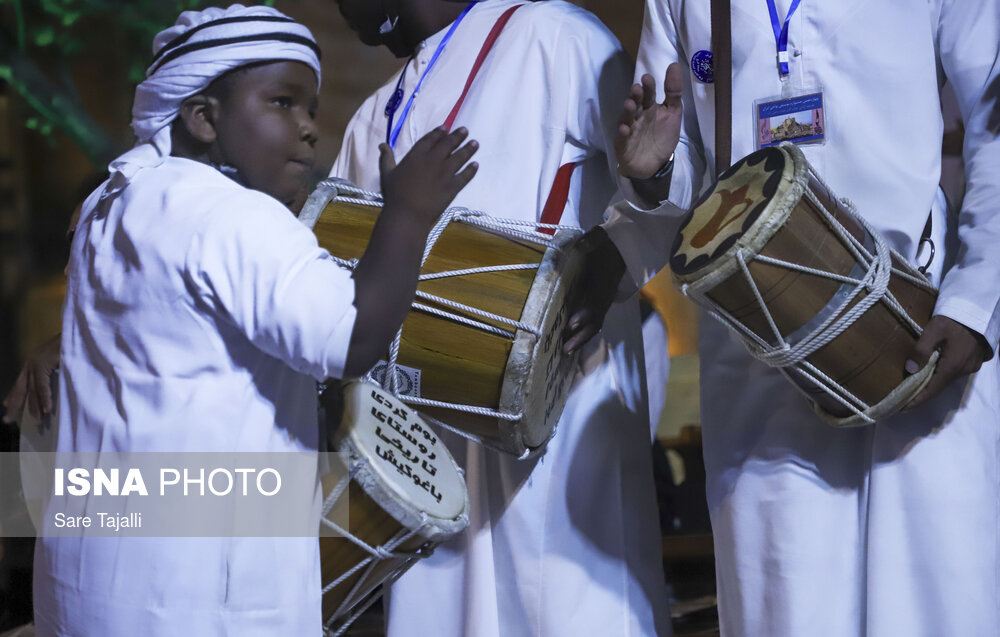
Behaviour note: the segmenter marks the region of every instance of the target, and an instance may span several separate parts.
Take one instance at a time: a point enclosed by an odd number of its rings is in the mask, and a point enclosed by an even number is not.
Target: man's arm
[[[589,101],[594,106],[587,115],[601,151],[608,157],[610,172],[617,178],[627,175],[636,177],[636,183],[645,195],[656,200],[654,205],[632,207],[620,201],[610,208],[610,215],[600,228],[589,232],[583,244],[587,252],[584,274],[585,282],[578,297],[570,300],[569,308],[570,316],[564,336],[564,349],[571,351],[582,345],[600,329],[605,314],[616,295],[622,297],[632,293],[665,264],[676,226],[672,219],[647,214],[646,211],[659,207],[658,214],[677,217],[681,210],[671,206],[659,206],[659,200],[665,199],[671,176],[656,174],[678,147],[681,125],[681,94],[683,90],[680,69],[674,64],[669,74],[671,95],[663,99],[665,104],[654,104],[655,84],[651,79],[629,92],[628,78],[618,77],[616,82],[595,82],[590,89],[598,92],[599,98]],[[641,47],[658,49],[652,58],[660,59],[665,55],[673,57],[672,46],[660,47],[660,24],[651,24],[648,8]],[[626,177],[622,192],[636,196],[631,184]],[[651,6],[658,11],[664,10],[655,3]],[[682,162],[687,162],[688,155],[684,151]]]
[[[937,44],[941,66],[955,90],[966,131],[963,153],[968,188],[960,212],[958,233],[961,244],[955,264],[944,276],[933,318],[924,331],[907,363],[907,371],[920,368],[935,349],[941,351],[937,368],[928,386],[916,397],[911,406],[927,400],[955,379],[978,370],[983,361],[992,357],[1000,337],[1000,193],[1000,78],[997,73],[1000,60],[1000,2],[992,0],[972,4],[953,0],[942,0],[939,7]]]
[[[635,71],[635,83],[628,97],[641,106],[644,102],[649,105],[678,104],[682,118],[676,144],[672,149],[673,165],[665,183],[642,184],[642,192],[637,192],[628,176],[621,178],[620,185],[625,198],[637,209],[646,211],[658,208],[661,202],[667,199],[679,210],[687,210],[701,188],[706,168],[706,153],[700,133],[694,103],[692,72],[687,62],[689,54],[681,45],[676,22],[668,0],[647,0]],[[680,83],[665,81],[669,67],[676,63]],[[641,178],[654,169],[642,169],[643,174],[629,175]],[[653,89],[650,97],[646,96],[646,85]],[[668,157],[663,157],[656,167],[661,167]],[[618,113],[623,112],[619,104]]]
[[[615,163],[612,146],[617,108],[629,84],[630,66],[628,58],[615,38],[594,16],[585,13],[572,22],[575,28],[562,30],[554,57],[561,67],[569,70],[562,90],[568,93],[566,102],[572,106],[567,121],[567,135],[575,143],[604,156],[612,171]],[[600,331],[606,314],[627,269],[621,251],[602,224],[590,230],[576,247],[583,253],[581,283],[574,288],[573,296],[567,299],[568,320],[563,335],[563,347],[566,352],[575,351]]]

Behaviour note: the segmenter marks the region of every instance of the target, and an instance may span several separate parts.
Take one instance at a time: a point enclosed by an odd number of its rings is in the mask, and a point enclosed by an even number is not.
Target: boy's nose
[[[313,146],[317,143],[319,134],[317,125],[312,118],[305,118],[300,125],[300,138]]]

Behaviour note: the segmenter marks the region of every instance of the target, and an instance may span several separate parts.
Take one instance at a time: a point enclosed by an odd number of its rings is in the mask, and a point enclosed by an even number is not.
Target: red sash
[[[446,129],[450,130],[485,59],[489,53],[514,12],[524,5],[516,5],[506,10],[497,20],[484,42],[471,70],[463,89],[446,120],[444,125]],[[544,224],[558,224],[565,208],[569,193],[569,188],[572,175],[577,163],[571,162],[559,167],[542,212],[540,222]],[[540,229],[540,231],[549,234],[554,234],[554,229]]]

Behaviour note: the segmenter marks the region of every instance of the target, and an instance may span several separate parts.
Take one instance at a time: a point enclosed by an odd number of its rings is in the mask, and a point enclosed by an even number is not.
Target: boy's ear
[[[216,98],[202,94],[197,94],[186,99],[181,105],[178,117],[188,134],[197,141],[206,144],[214,143],[217,135],[216,124],[219,114],[219,102]]]

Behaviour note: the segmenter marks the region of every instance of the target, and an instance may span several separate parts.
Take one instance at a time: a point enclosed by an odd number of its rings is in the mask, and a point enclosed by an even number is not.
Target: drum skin
[[[371,563],[359,569],[323,595],[322,605],[324,625],[345,621],[355,607],[381,592],[378,587],[403,573],[417,559],[429,553],[435,545],[465,529],[468,524],[469,499],[462,473],[445,446],[419,415],[373,384],[350,381],[343,385],[343,414],[332,438],[335,449],[342,454],[353,476],[347,487],[347,533],[371,547],[383,547],[396,536],[410,536],[391,549],[392,557],[372,559],[372,553],[346,537],[331,537],[321,530],[320,547],[322,582],[325,587],[367,559]],[[324,498],[328,497],[343,476],[326,475],[323,479]],[[343,511],[337,508],[338,519]]]
[[[757,254],[856,279],[865,273],[843,240],[837,236],[815,202],[804,196],[794,197],[795,176],[847,232],[867,246],[873,245],[864,228],[835,196],[809,172],[795,170],[795,157],[783,148],[769,147],[743,158],[721,176],[718,182],[702,197],[685,219],[672,251],[671,264],[677,284],[692,283],[715,271],[745,234],[759,233]],[[870,406],[880,403],[905,380],[904,364],[918,337],[883,298],[828,344],[811,354],[806,360]],[[780,333],[793,345],[838,307],[853,286],[812,274],[748,259],[748,269]],[[741,270],[736,270],[705,293],[711,304],[723,308],[762,339],[774,345],[778,342],[752,289]],[[917,324],[924,327],[931,317],[937,294],[893,273],[888,289]],[[836,417],[848,417],[852,412],[795,372],[790,375],[823,410]],[[893,267],[916,275],[914,268],[893,254]],[[775,216],[787,216],[782,224],[775,223]],[[849,308],[865,297],[862,291]],[[770,222],[774,231],[760,229]],[[742,224],[734,223],[742,215]]]

